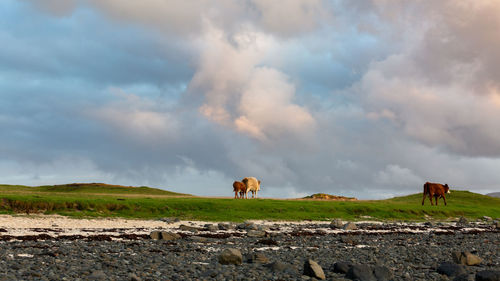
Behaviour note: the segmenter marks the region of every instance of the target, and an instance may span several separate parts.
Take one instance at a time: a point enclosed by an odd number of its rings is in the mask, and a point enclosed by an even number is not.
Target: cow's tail
[[[424,205],[424,203],[426,196],[429,192],[429,184],[427,181],[423,186],[423,194],[422,205]],[[432,201],[431,202],[432,204]]]

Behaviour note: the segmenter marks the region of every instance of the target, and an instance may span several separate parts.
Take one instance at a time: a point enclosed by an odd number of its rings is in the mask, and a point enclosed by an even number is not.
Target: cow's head
[[[445,193],[451,193],[449,189],[449,186],[446,184],[444,185]]]

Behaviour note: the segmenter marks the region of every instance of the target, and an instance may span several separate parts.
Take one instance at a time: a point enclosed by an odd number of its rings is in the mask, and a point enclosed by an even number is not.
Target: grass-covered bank
[[[26,192],[31,187],[22,187],[24,192],[16,192],[16,187],[8,187],[2,186],[0,190],[0,212],[9,214],[18,213],[29,213],[58,214],[76,217],[117,217],[150,219],[164,217],[178,217],[182,219],[217,221],[241,221],[249,219],[290,220],[328,220],[334,218],[340,218],[354,220],[359,219],[363,216],[370,216],[377,219],[388,220],[422,220],[425,215],[438,219],[446,219],[451,217],[464,216],[470,218],[478,218],[482,216],[500,217],[500,199],[464,191],[454,191],[448,197],[448,206],[444,206],[441,199],[439,206],[430,206],[427,198],[425,206],[421,206],[422,194],[417,194],[384,200],[358,201],[322,201],[258,199],[254,200],[242,200],[185,196],[158,194],[165,191],[153,189],[150,193],[148,188],[141,188],[141,194],[136,189],[132,192],[136,196],[126,196],[130,189],[122,190],[116,189],[112,192],[104,189],[97,193],[94,189],[86,191],[76,189],[63,191],[59,188],[52,191],[46,191]]]

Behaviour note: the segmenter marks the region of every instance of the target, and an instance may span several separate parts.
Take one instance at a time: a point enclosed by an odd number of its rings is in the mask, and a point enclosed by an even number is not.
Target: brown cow
[[[439,198],[443,198],[445,206],[446,205],[447,205],[445,197],[445,193],[452,193],[449,191],[449,187],[447,184],[443,185],[438,183],[434,183],[426,182],[424,185],[423,196],[422,205],[424,205],[424,202],[427,195],[428,195],[432,206],[433,205],[432,198],[433,197],[435,198],[436,204],[437,206],[438,204],[438,200]]]
[[[237,181],[236,180],[233,184],[233,190],[235,193],[235,199],[242,198],[246,192],[246,186],[244,183]],[[238,195],[239,193],[239,197]]]

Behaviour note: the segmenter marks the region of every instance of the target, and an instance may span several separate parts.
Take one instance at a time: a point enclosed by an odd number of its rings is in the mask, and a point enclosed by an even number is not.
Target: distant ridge
[[[35,186],[7,185],[0,184],[0,191],[9,192],[32,192],[55,193],[59,193],[104,194],[124,194],[147,195],[181,196],[191,196],[193,195],[173,192],[167,190],[142,186],[138,187],[130,186],[117,185],[101,183],[72,183],[68,184]]]
[[[491,193],[485,194],[488,196],[493,197],[500,198],[500,192],[493,192],[495,193]]]

